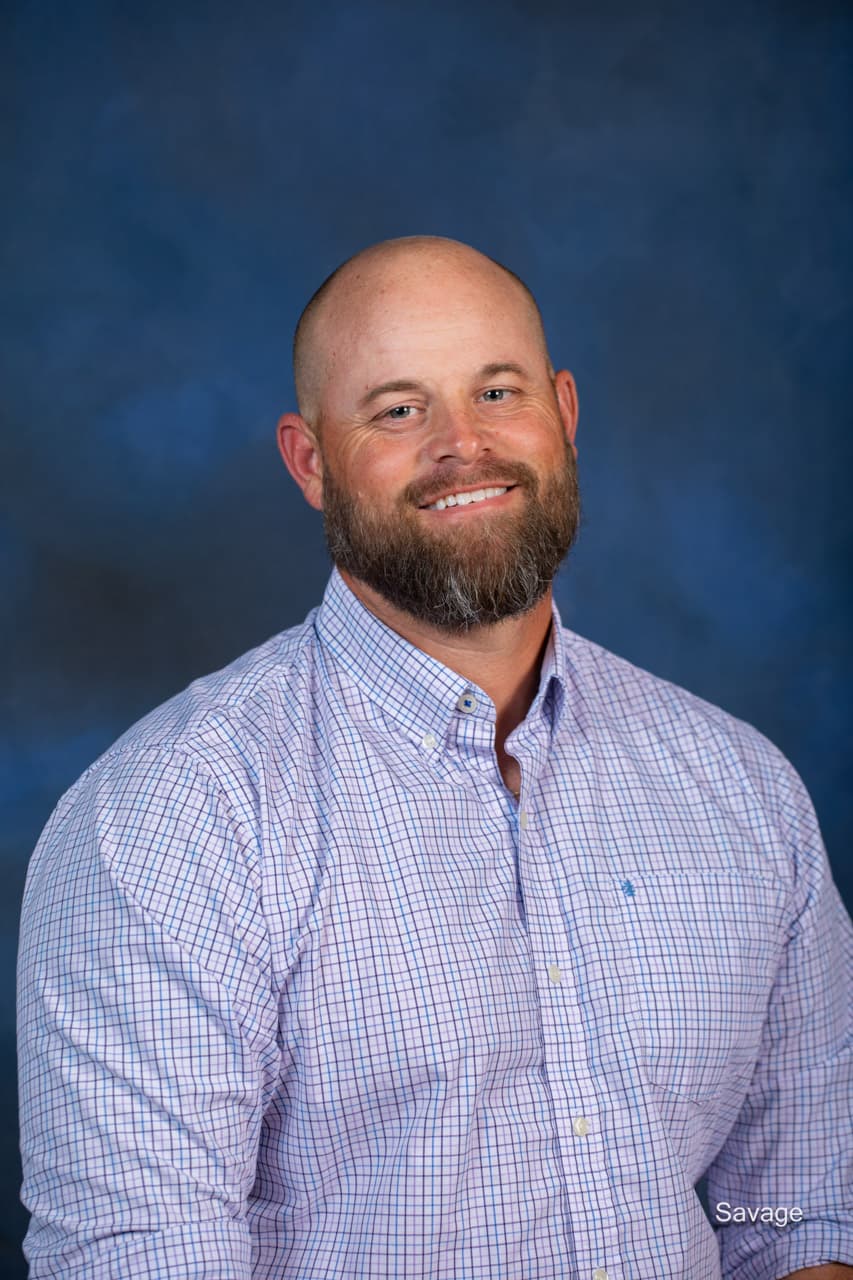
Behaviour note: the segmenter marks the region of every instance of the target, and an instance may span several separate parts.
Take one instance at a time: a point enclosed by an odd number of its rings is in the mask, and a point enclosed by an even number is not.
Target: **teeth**
[[[441,510],[458,505],[463,506],[475,502],[479,502],[489,498],[499,496],[507,491],[506,486],[481,489],[475,491],[449,495],[445,498],[441,498],[427,509]]]

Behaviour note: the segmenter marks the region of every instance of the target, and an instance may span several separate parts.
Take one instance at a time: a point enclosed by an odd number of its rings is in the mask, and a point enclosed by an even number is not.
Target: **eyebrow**
[[[359,407],[365,407],[385,394],[403,392],[416,392],[423,389],[423,384],[417,381],[409,379],[398,379],[384,382],[374,387],[368,391],[359,403]],[[478,371],[477,379],[490,378],[503,373],[511,373],[522,378],[528,378],[528,372],[519,364],[512,362],[496,362],[487,364]]]
[[[403,379],[404,380],[391,380],[378,385],[370,390],[359,402],[359,407],[363,407],[373,402],[384,394],[395,392],[414,392],[422,389],[422,384],[416,381]]]
[[[484,365],[479,372],[478,378],[490,378],[502,373],[512,373],[523,379],[528,377],[527,371],[520,365],[514,362],[499,362]]]

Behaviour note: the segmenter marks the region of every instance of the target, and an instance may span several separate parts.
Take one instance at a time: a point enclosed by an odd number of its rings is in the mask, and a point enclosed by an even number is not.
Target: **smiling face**
[[[537,313],[520,284],[489,260],[454,241],[399,242],[358,256],[336,280],[313,322],[312,359],[305,409],[314,420],[313,429],[295,415],[284,415],[280,436],[282,453],[310,503],[323,510],[327,537],[334,563],[400,609],[447,632],[462,631],[526,612],[543,597],[577,530],[578,502],[573,441],[576,418],[575,386],[567,373],[552,374]]]

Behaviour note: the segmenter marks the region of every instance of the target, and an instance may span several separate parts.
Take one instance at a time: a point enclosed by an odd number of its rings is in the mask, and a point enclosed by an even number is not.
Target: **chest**
[[[364,762],[358,788],[321,778],[281,847],[270,895],[286,908],[280,915],[282,1026],[290,1061],[335,1094],[336,1107],[369,1091],[410,1093],[461,1075],[471,1083],[541,1074],[549,1052],[566,1069],[582,1071],[592,1058],[613,1063],[626,1091],[643,1087],[697,1106],[729,1089],[733,1101],[752,1070],[784,934],[784,895],[776,881],[743,875],[731,853],[735,832],[690,818],[690,806],[661,800],[653,823],[634,793],[581,785],[563,770],[525,779],[525,814],[520,814],[496,779],[440,777],[376,759]]]

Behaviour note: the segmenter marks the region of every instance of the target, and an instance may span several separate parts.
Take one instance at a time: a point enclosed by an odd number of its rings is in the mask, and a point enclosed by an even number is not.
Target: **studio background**
[[[387,236],[430,232],[463,239],[505,262],[529,283],[541,303],[555,364],[573,369],[579,386],[583,534],[555,588],[566,625],[755,724],[789,756],[811,790],[841,893],[853,903],[849,726],[850,375],[851,11],[844,3],[517,3],[406,5],[82,3],[4,5],[2,49],[3,242],[0,570],[4,660],[0,944],[0,1273],[24,1276],[14,1065],[14,973],[19,907],[28,856],[59,795],[134,720],[199,676],[301,619],[320,599],[328,571],[321,526],[280,464],[273,437],[278,413],[294,405],[288,346],[301,307],[324,276],[353,251]]]

